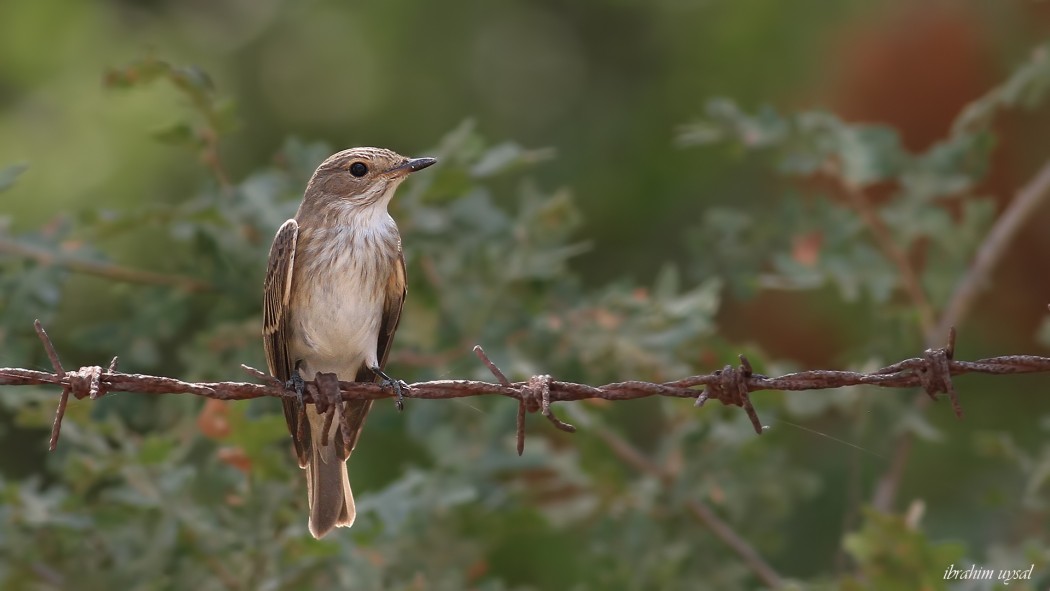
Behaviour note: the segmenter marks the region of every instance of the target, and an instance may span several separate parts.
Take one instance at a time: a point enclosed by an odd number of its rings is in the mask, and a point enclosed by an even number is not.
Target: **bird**
[[[336,152],[319,165],[307,185],[296,215],[280,226],[271,245],[263,291],[263,342],[269,373],[299,395],[283,398],[283,410],[299,464],[306,472],[309,507],[308,530],[318,540],[336,527],[351,527],[357,515],[345,463],[357,442],[372,400],[339,401],[339,410],[346,418],[345,425],[334,419],[325,435],[325,416],[317,412],[316,404],[303,404],[304,383],[330,373],[342,381],[377,382],[396,391],[400,410],[402,382],[391,379],[384,371],[407,292],[407,276],[399,231],[387,208],[398,187],[409,175],[435,164],[436,158],[408,158],[383,148],[357,147]]]

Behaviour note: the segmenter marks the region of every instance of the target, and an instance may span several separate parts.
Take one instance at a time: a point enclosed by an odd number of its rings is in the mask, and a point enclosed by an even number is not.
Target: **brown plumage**
[[[382,374],[400,318],[407,287],[407,280],[399,233],[386,207],[406,175],[435,163],[431,158],[408,159],[383,148],[354,148],[334,154],[318,167],[308,184],[298,213],[279,228],[271,248],[264,288],[264,346],[270,373],[287,384],[297,375],[304,381],[313,381],[318,373],[333,373],[343,381],[376,381]],[[301,407],[297,400],[284,400],[284,411],[300,466],[306,470],[310,511],[309,530],[318,539],[337,526],[351,526],[356,515],[343,452],[354,448],[372,401],[345,401],[341,411],[349,417],[349,432],[343,432],[338,421],[332,421],[327,445],[321,445],[324,417],[318,414],[312,404]]]

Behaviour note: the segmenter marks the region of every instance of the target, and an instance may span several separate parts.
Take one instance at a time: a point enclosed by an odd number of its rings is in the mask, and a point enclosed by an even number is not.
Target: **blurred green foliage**
[[[871,370],[926,346],[899,270],[883,253],[842,191],[878,192],[875,212],[898,246],[921,260],[920,283],[934,308],[942,307],[997,214],[985,184],[1002,138],[1002,113],[1043,112],[1050,71],[1043,48],[959,112],[941,139],[918,151],[894,125],[856,122],[823,109],[746,108],[814,80],[828,25],[871,10],[864,2],[586,2],[576,6],[361,3],[106,3],[10,0],[0,10],[0,334],[0,366],[49,367],[30,323],[41,318],[70,368],[120,355],[122,370],[200,380],[238,380],[240,362],[262,368],[260,290],[270,236],[293,213],[313,167],[350,140],[438,158],[440,165],[405,183],[392,207],[404,237],[411,289],[389,369],[400,379],[491,378],[469,351],[478,342],[512,379],[542,373],[573,381],[668,380],[721,367],[743,351],[767,374],[791,371],[816,340],[830,342],[829,365]],[[907,394],[866,388],[754,396],[767,433],[757,438],[741,411],[667,400],[563,405],[556,410],[581,429],[568,436],[533,416],[524,457],[514,454],[514,405],[500,398],[410,402],[404,415],[378,404],[350,466],[360,513],[354,527],[315,542],[306,531],[305,485],[290,452],[282,417],[273,400],[209,405],[194,397],[118,394],[70,404],[57,453],[43,453],[57,391],[5,387],[0,403],[0,589],[751,589],[764,582],[688,509],[690,501],[703,501],[796,589],[991,589],[994,582],[951,582],[941,576],[952,563],[1007,570],[1034,566],[1035,580],[1011,582],[1010,589],[1042,589],[1050,581],[1048,412],[1027,381],[959,379],[969,418],[956,424],[942,404],[917,412]],[[900,494],[903,515],[864,507],[876,479],[889,469],[895,436],[907,432],[917,438]],[[758,299],[800,293],[828,324],[814,323],[806,306],[777,304],[742,337],[730,317]],[[960,344],[960,357],[1004,353],[1000,334],[989,329]],[[611,439],[625,441],[667,476],[636,470]],[[999,7],[983,14],[990,26],[1018,27],[1021,16]],[[704,96],[733,95],[709,102],[704,118],[692,117]]]

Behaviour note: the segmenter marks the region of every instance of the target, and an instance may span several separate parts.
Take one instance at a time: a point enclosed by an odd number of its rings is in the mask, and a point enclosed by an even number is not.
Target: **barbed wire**
[[[518,454],[524,451],[526,413],[539,412],[561,431],[575,432],[575,427],[558,419],[552,411],[552,403],[594,399],[621,401],[657,396],[694,399],[697,407],[712,399],[744,409],[758,435],[764,430],[748,394],[763,390],[795,391],[828,389],[862,385],[890,388],[920,388],[936,401],[939,394],[946,394],[958,419],[964,416],[951,377],[974,372],[992,375],[1050,372],[1050,358],[1031,355],[1008,355],[969,361],[954,360],[956,331],[951,327],[945,347],[924,350],[921,357],[906,359],[871,372],[831,370],[808,370],[775,377],[754,373],[748,359],[741,354],[739,367],[728,365],[713,372],[661,383],[632,380],[596,386],[555,380],[549,375],[536,375],[524,381],[511,382],[479,345],[473,351],[496,378],[496,383],[473,380],[434,380],[403,385],[404,398],[445,399],[496,394],[519,401],[516,429]],[[97,399],[110,392],[158,394],[191,394],[219,400],[243,400],[266,397],[295,398],[299,396],[274,377],[242,364],[242,369],[262,382],[189,382],[167,377],[118,372],[116,356],[107,367],[89,366],[66,372],[50,339],[39,321],[33,323],[54,369],[54,373],[20,368],[0,368],[0,386],[61,385],[62,390],[54,420],[49,449],[55,450],[69,397]],[[330,375],[318,374],[323,379],[307,382],[303,402],[315,403],[319,412],[327,415],[327,421],[345,420],[334,401],[392,398],[395,392],[376,383],[335,381]]]

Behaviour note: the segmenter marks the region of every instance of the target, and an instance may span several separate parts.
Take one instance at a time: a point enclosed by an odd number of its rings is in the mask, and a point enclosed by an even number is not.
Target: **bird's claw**
[[[404,407],[404,402],[403,389],[408,388],[408,384],[401,380],[395,380],[378,368],[372,368],[372,371],[381,378],[380,385],[384,388],[388,388],[392,389],[395,395],[395,403],[396,407],[399,412],[403,411]]]
[[[294,391],[297,395],[297,399],[300,407],[304,405],[304,396],[306,389],[306,383],[302,378],[297,369],[285,384],[286,388]]]
[[[403,389],[408,387],[407,383],[401,380],[391,380],[383,384],[392,388],[395,393],[395,403],[396,407],[399,412],[403,411],[404,407],[404,402]]]

